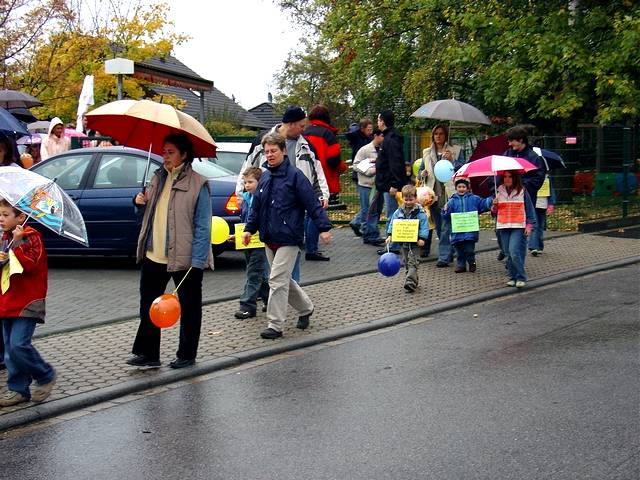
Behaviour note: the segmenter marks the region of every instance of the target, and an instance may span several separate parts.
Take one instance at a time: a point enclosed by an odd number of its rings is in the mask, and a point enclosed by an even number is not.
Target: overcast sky
[[[278,6],[269,0],[168,0],[177,32],[189,34],[192,38],[183,45],[176,47],[174,53],[177,58],[201,76],[214,82],[215,86],[229,97],[233,95],[244,108],[251,108],[267,100],[267,93],[275,90],[273,75],[283,64],[290,49],[296,47],[302,34],[301,30],[293,27],[288,15],[281,12]]]

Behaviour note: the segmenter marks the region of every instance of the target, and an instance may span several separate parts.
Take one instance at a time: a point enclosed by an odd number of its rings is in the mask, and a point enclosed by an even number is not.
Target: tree
[[[74,20],[68,23],[64,29],[50,33],[47,38],[42,39],[32,45],[32,52],[21,64],[15,80],[24,90],[43,100],[44,106],[32,110],[41,118],[61,117],[65,122],[75,121],[78,99],[85,75],[94,75],[94,95],[96,106],[117,99],[115,77],[104,73],[104,61],[117,56],[123,56],[137,62],[156,56],[162,57],[170,53],[174,46],[188,37],[169,31],[172,24],[168,19],[169,9],[165,3],[146,5],[140,2],[121,6],[111,3],[112,18],[105,17],[97,10],[93,10],[93,18],[82,18],[88,13],[80,8],[80,3],[73,6],[75,13]],[[125,75],[124,82],[124,95],[130,98],[140,98],[148,95],[148,83]],[[181,107],[181,101],[172,96],[164,96],[162,102]]]
[[[406,122],[411,111],[428,101],[452,96],[475,105],[490,115],[512,117],[518,121],[533,121],[551,128],[574,128],[578,121],[596,121],[603,123],[618,121],[637,122],[640,117],[638,108],[640,68],[640,4],[626,0],[608,2],[553,0],[476,0],[465,2],[449,0],[363,0],[356,2],[344,0],[280,1],[280,5],[317,31],[313,47],[321,49],[331,61],[320,65],[324,71],[316,72],[317,88],[345,92],[354,111],[363,113],[384,108],[394,108],[401,122]],[[298,63],[282,71],[280,85],[285,96],[292,93],[293,78],[313,71],[311,64],[299,57],[292,59]],[[329,88],[322,82],[332,82]]]
[[[0,0],[0,26],[2,30],[0,37],[0,73],[2,77],[3,88],[15,87],[11,81],[19,61],[25,57],[29,48],[41,38],[49,26],[64,24],[70,21],[74,17],[64,0]]]

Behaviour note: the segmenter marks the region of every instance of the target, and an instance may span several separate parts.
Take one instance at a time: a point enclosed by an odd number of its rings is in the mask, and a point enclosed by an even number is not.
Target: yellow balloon
[[[412,171],[413,169],[413,176],[417,178],[418,176],[420,167],[422,163],[422,159],[417,159],[413,164]]]
[[[224,243],[228,239],[230,232],[229,226],[226,221],[222,218],[217,216],[213,216],[211,224],[211,244],[220,244]]]

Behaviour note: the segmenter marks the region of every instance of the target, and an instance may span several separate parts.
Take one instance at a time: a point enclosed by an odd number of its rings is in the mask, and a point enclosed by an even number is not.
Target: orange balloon
[[[167,328],[173,326],[178,320],[180,318],[181,310],[180,304],[175,294],[163,294],[153,301],[149,311],[151,322],[156,326],[160,328]]]

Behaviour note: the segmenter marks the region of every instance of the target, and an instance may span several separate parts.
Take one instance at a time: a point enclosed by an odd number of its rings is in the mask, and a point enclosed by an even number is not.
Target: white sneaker
[[[29,400],[21,394],[17,392],[9,390],[0,398],[0,407],[7,407],[19,404],[24,402],[28,402]]]
[[[539,256],[542,252],[541,250],[534,249],[530,251],[531,255],[535,257]]]
[[[515,287],[518,288],[523,288],[526,284],[526,282],[524,281],[519,281],[515,282]]]
[[[507,286],[512,287],[516,286],[516,281],[514,280],[509,280],[506,284]]]
[[[50,394],[56,382],[56,376],[51,381],[45,384],[40,384],[36,383],[35,387],[32,390],[32,401],[37,402],[41,402],[45,400]]]

